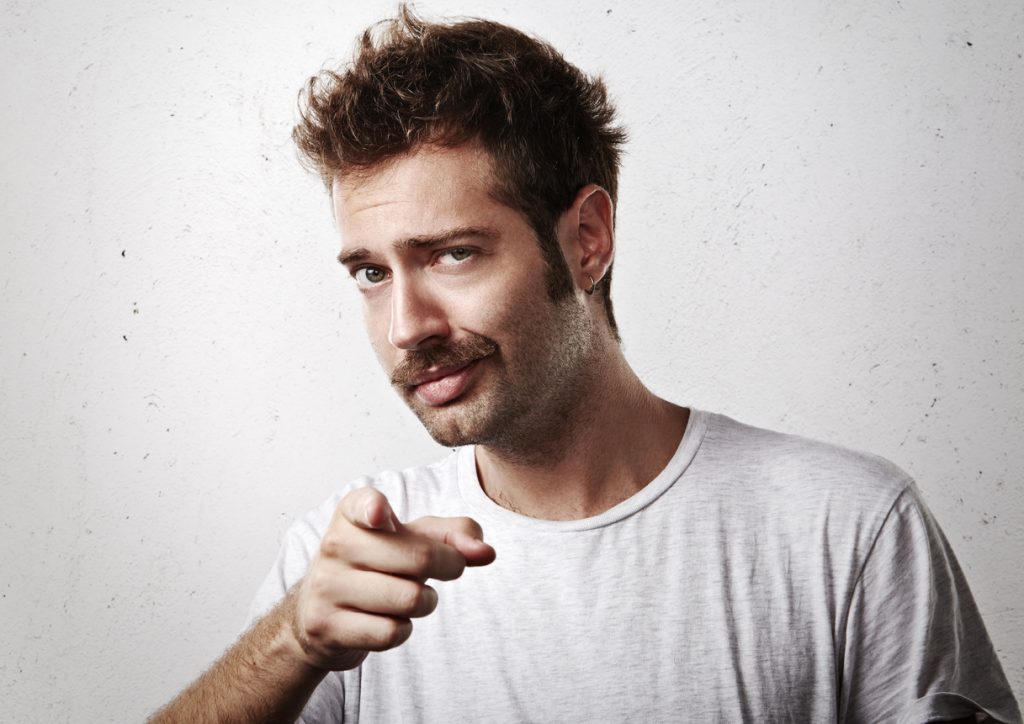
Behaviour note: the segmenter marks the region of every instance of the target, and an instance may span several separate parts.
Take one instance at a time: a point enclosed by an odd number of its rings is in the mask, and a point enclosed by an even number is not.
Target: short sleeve
[[[271,610],[286,594],[288,590],[304,576],[319,547],[322,538],[329,525],[337,505],[341,498],[350,491],[366,484],[367,478],[360,478],[349,484],[320,504],[292,522],[284,534],[276,560],[254,596],[250,606],[246,622],[246,628]]]
[[[1022,717],[964,576],[948,542],[912,483],[896,499],[878,534],[864,564],[849,607],[841,656],[839,718],[843,722],[918,724],[978,715],[979,720],[1019,724]]]
[[[295,521],[285,533],[277,558],[258,590],[250,606],[246,625],[246,629],[277,605],[291,587],[303,577],[319,545],[320,540],[336,504],[336,496],[323,505]],[[327,675],[308,700],[297,724],[334,724],[344,721],[345,703],[345,687],[343,673],[333,671]]]
[[[291,586],[301,579],[311,562],[314,549],[310,546],[317,541],[316,534],[307,521],[299,519],[290,526],[283,539],[275,562],[259,587],[250,605],[245,627],[247,628],[277,605],[284,597]]]

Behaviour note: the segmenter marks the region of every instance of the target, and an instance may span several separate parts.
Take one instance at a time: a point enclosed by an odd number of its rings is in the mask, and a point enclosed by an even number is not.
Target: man
[[[879,458],[752,427],[660,399],[644,387],[622,356],[610,298],[618,156],[624,138],[600,82],[586,77],[543,43],[496,23],[427,24],[404,9],[380,34],[367,33],[350,68],[311,80],[296,142],[330,189],[342,242],[339,258],[362,293],[371,343],[393,384],[438,443],[459,449],[439,464],[357,480],[294,524],[254,605],[254,624],[224,658],[155,718],[160,721],[338,721],[976,721],[1021,721],[1018,709],[951,549],[905,473]]]

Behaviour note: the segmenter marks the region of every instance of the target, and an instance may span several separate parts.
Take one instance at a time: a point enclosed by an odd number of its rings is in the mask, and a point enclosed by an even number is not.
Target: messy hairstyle
[[[425,22],[403,3],[396,16],[364,31],[351,62],[337,71],[325,70],[309,79],[300,94],[300,121],[292,132],[305,164],[320,174],[329,190],[336,177],[369,170],[427,143],[450,147],[477,140],[491,157],[495,187],[490,191],[499,201],[523,213],[537,235],[548,270],[548,291],[555,301],[572,294],[573,280],[556,238],[555,225],[560,215],[571,206],[579,189],[590,183],[601,185],[615,202],[620,149],[627,136],[615,123],[614,110],[601,79],[585,75],[547,43],[499,23],[478,19],[444,23]],[[609,295],[611,268],[598,286],[613,333],[618,336]]]

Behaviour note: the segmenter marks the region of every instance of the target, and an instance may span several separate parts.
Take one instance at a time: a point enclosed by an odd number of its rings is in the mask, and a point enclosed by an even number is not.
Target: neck
[[[677,448],[687,423],[688,411],[657,397],[641,383],[615,343],[589,369],[567,409],[544,412],[544,419],[530,421],[531,434],[525,440],[521,435],[516,446],[493,444],[476,446],[477,471],[485,493],[501,506],[531,517],[555,520],[578,519],[597,515],[633,495],[653,479],[667,464]]]

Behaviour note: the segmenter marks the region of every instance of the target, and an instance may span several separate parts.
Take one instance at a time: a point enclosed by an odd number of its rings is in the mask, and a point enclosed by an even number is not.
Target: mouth
[[[422,401],[431,406],[441,406],[453,401],[465,391],[480,360],[478,359],[462,366],[452,367],[446,367],[428,370],[410,379],[409,387]]]

